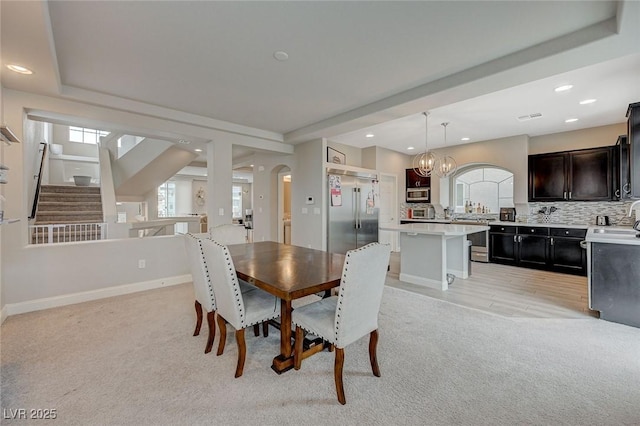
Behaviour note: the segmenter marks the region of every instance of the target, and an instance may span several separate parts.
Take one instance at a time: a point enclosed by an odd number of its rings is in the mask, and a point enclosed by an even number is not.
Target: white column
[[[208,225],[209,228],[220,225],[232,223],[232,144],[221,141],[213,141],[208,143],[207,150],[207,185],[206,198]]]

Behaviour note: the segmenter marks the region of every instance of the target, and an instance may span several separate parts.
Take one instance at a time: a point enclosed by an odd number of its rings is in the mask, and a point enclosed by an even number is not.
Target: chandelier
[[[437,158],[436,163],[434,167],[435,172],[439,177],[444,178],[448,177],[455,173],[457,165],[453,157],[449,156],[444,156],[440,158]],[[444,122],[440,124],[444,127],[444,144],[446,147],[447,141],[446,130],[449,123],[448,122]]]
[[[433,153],[428,151],[428,117],[429,113],[424,111],[425,121],[425,151],[422,153],[416,155],[413,160],[413,168],[416,173],[420,176],[425,177],[430,177],[433,172],[434,172],[437,161],[438,163],[438,159]]]

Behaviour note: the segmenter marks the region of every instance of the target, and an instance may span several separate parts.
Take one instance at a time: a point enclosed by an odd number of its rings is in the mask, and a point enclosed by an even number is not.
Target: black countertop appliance
[[[509,222],[515,222],[516,210],[515,208],[500,208],[500,221]]]

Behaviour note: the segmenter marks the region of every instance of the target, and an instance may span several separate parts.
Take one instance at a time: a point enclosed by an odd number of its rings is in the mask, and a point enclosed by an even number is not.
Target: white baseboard
[[[2,321],[8,316],[74,304],[106,298],[175,285],[187,282],[191,282],[192,278],[190,274],[177,276],[142,282],[111,287],[95,290],[39,299],[23,302],[11,304],[6,304],[2,311]]]
[[[421,277],[409,274],[404,273],[400,273],[399,276],[400,281],[402,281],[418,285],[424,286],[438,290],[444,291],[448,289],[448,285],[446,281],[442,282],[433,279]]]
[[[3,306],[0,312],[0,325],[2,324],[8,315],[7,316],[7,311],[6,306]]]

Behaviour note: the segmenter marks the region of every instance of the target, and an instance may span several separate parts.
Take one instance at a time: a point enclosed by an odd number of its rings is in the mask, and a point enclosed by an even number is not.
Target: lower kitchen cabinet
[[[536,269],[541,269],[586,276],[586,254],[580,243],[586,235],[586,229],[537,227],[525,226],[512,226],[492,225],[490,232],[490,262],[505,264]]]
[[[545,269],[547,265],[549,257],[548,242],[549,228],[543,227],[532,227],[518,226],[518,256],[519,266],[540,269]]]
[[[549,245],[550,262],[554,271],[586,276],[586,265],[587,263],[586,250],[582,248],[581,243],[584,239],[587,231],[583,229],[573,229],[551,228],[551,235]]]
[[[517,262],[517,251],[518,247],[517,240],[517,226],[491,226],[489,235],[490,241],[490,261],[497,263],[515,265]]]

